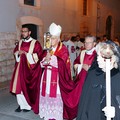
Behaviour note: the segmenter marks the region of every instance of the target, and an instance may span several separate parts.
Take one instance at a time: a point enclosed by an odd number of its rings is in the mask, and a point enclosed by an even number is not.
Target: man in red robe
[[[57,120],[61,120],[63,119],[63,115],[64,113],[67,114],[65,109],[63,108],[65,107],[64,102],[66,98],[66,93],[64,96],[64,92],[68,92],[73,89],[73,81],[71,80],[71,76],[70,61],[69,54],[68,50],[65,45],[60,42],[61,26],[57,25],[54,23],[52,23],[49,28],[49,31],[51,35],[51,46],[52,50],[46,53],[44,58],[43,59],[40,64],[44,69],[41,80],[40,91],[40,97],[39,108],[39,112],[40,118],[44,118],[46,120],[52,119]]]
[[[87,36],[85,39],[85,47],[86,49],[81,52],[80,56],[77,57],[74,63],[75,67],[76,70],[79,70],[79,74],[77,71],[77,76],[74,82],[75,83],[71,83],[71,81],[69,81],[69,77],[68,77],[65,67],[61,65],[62,64],[60,61],[58,62],[59,64],[60,80],[61,78],[60,83],[62,98],[64,102],[64,118],[68,120],[72,120],[76,117],[78,109],[78,106],[82,90],[82,87],[84,83],[87,73],[87,72],[89,69],[96,55],[95,47],[96,43],[96,38],[92,36]],[[80,68],[78,69],[78,67],[82,67]],[[80,70],[81,68],[81,72]],[[81,64],[83,65],[80,65]]]
[[[75,89],[70,93],[75,96],[76,100],[75,103],[73,100],[74,104],[76,104],[75,109],[74,113],[75,111],[75,115],[77,111],[76,112],[78,105],[81,94],[83,85],[87,75],[87,72],[91,66],[92,63],[96,55],[95,44],[96,46],[96,38],[93,36],[88,36],[86,37],[85,38],[85,43],[84,41],[85,49],[86,50],[82,50],[80,54],[76,59],[74,62],[74,66],[76,73],[76,79],[75,81],[76,85]],[[77,94],[76,92],[77,90]]]
[[[42,48],[39,42],[38,41],[33,39],[30,35],[31,35],[31,31],[29,27],[30,26],[24,25],[22,27],[21,33],[22,31],[22,38],[16,46],[14,50],[14,54],[16,62],[15,64],[15,68],[13,74],[10,87],[10,92],[16,95],[17,100],[19,107],[14,111],[17,112],[21,112],[22,110],[25,112],[30,111],[31,109],[36,113],[38,113],[38,109],[39,89],[40,79],[41,73],[41,69],[38,62],[40,59],[42,52]]]
[[[96,55],[95,44],[96,46],[96,38],[93,36],[89,36],[85,37],[85,43],[84,41],[85,49],[86,50],[82,50],[79,56],[75,59],[74,63],[74,67],[76,72],[77,77],[79,77],[81,84],[83,84],[86,76],[87,72],[89,69]]]

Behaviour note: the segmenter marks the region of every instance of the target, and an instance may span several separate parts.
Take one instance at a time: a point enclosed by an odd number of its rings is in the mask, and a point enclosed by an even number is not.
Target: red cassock
[[[87,75],[87,71],[82,68],[80,72],[77,76],[75,82],[75,87],[73,91],[71,92],[71,96],[72,94],[74,98],[75,96],[76,100],[73,99],[73,104],[77,106],[75,106],[74,114],[75,112],[75,116],[78,110],[78,106],[80,98],[82,92],[82,88],[85,81]],[[96,55],[96,51],[92,51],[94,52],[90,55],[85,53],[83,61],[82,65],[83,64],[91,65]],[[74,64],[81,64],[80,60],[80,56],[78,56],[74,62]]]
[[[60,42],[56,50],[53,54],[57,57],[58,62],[58,66],[59,80],[59,84],[61,95],[63,102],[63,117],[66,119],[72,120],[72,117],[73,119],[76,115],[78,113],[74,113],[76,114],[74,115],[73,116],[74,110],[71,110],[75,107],[74,106],[72,103],[73,99],[72,100],[68,98],[72,98],[71,93],[71,91],[75,90],[74,89],[74,83],[71,78],[70,60],[68,50],[65,45],[64,45],[61,43]]]
[[[80,96],[82,91],[82,87],[84,83],[87,73],[88,72],[83,69],[81,71],[77,77],[74,84],[72,81],[72,79],[71,81],[69,76],[68,78],[67,70],[64,66],[64,64],[59,60],[58,60],[59,62],[58,63],[60,76],[60,80],[59,82],[61,90],[62,98],[64,102],[63,101],[64,105],[64,118],[68,120],[73,120],[73,118],[75,118],[77,114],[79,101],[80,100]],[[93,62],[95,55],[96,57],[96,52],[94,51],[92,55],[89,55],[85,54],[83,63],[86,64],[92,65],[90,64]],[[74,61],[77,63],[79,62],[80,64],[80,59],[79,59],[80,57],[77,59],[79,61]]]
[[[42,71],[38,61],[36,63],[32,64],[29,63],[25,54],[22,54],[20,57],[20,61],[15,63],[15,67],[12,78],[10,88],[10,92],[14,93],[15,94],[21,94],[22,91],[28,103],[32,108],[35,113],[38,113],[39,101],[39,95],[40,79]],[[21,45],[17,45],[15,49],[14,48],[14,53],[19,50],[22,50],[28,53],[29,52],[30,44],[31,46],[31,41],[29,42],[24,42],[22,41]],[[33,53],[30,54],[37,56],[35,55],[37,55],[39,61],[41,58],[40,59],[42,52],[42,48],[39,42],[37,41],[36,40],[33,48]]]

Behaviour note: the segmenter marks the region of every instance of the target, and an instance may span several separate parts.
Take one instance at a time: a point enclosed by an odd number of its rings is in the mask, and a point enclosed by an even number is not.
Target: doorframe
[[[17,18],[16,25],[17,39],[18,40],[20,40],[21,32],[21,28],[23,24],[33,24],[37,26],[38,30],[37,29],[37,34],[38,38],[37,38],[43,47],[43,24],[42,20],[36,17],[32,16],[22,16],[24,17],[20,17],[18,20]]]

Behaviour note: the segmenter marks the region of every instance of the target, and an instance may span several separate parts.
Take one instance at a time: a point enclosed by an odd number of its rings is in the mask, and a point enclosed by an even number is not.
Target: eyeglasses
[[[30,32],[28,31],[20,31],[23,33]]]

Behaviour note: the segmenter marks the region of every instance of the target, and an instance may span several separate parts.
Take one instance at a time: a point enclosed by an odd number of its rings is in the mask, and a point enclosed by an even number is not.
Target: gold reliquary
[[[51,36],[49,32],[45,33],[44,34],[44,50],[51,50]]]

